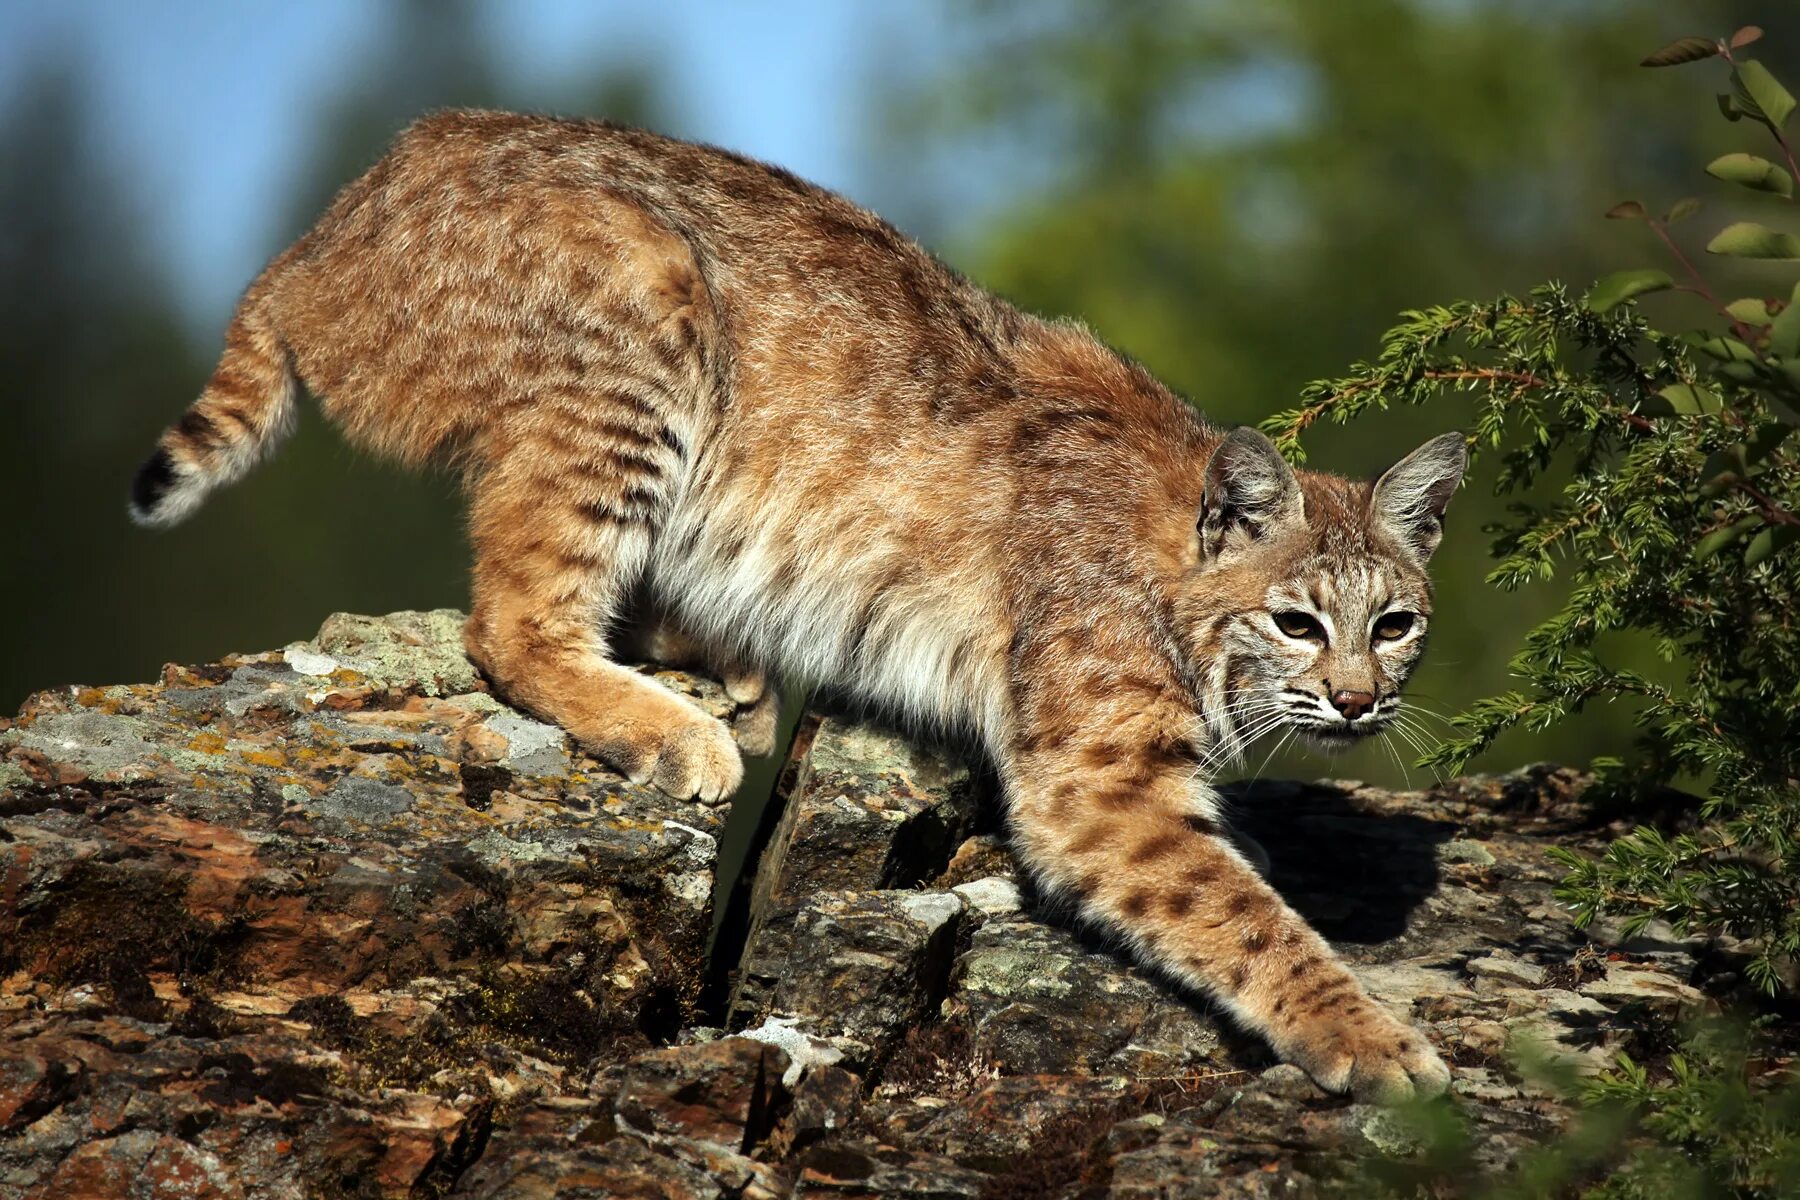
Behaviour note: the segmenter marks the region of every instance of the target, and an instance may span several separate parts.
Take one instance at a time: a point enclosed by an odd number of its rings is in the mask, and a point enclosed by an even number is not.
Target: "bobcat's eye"
[[[1326,638],[1325,631],[1318,620],[1306,613],[1295,611],[1285,611],[1272,614],[1273,620],[1282,634],[1291,638],[1324,642]]]
[[[1412,628],[1416,619],[1413,613],[1401,611],[1395,611],[1386,614],[1379,618],[1374,627],[1374,635],[1377,640],[1386,641],[1395,641],[1405,636]]]

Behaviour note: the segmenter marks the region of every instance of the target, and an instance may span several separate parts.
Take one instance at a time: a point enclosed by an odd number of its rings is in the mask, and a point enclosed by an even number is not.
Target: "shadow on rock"
[[[1236,826],[1263,845],[1271,860],[1270,881],[1290,904],[1329,941],[1370,945],[1392,941],[1405,933],[1416,909],[1440,887],[1439,847],[1459,837],[1458,825],[1450,820],[1386,809],[1371,802],[1361,785],[1267,781],[1221,788]],[[1383,801],[1395,794],[1382,792]]]

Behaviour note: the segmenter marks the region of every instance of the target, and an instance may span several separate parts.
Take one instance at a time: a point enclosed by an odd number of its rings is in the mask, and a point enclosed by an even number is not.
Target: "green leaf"
[[[1787,307],[1775,318],[1771,326],[1769,348],[1772,353],[1783,359],[1790,359],[1800,355],[1800,285],[1796,285]]]
[[[1790,199],[1793,194],[1793,178],[1785,169],[1764,158],[1746,153],[1734,153],[1724,155],[1712,161],[1706,168],[1707,173],[1727,182],[1733,182],[1754,190],[1774,193]]]
[[[1747,470],[1746,459],[1746,448],[1742,446],[1733,446],[1710,454],[1702,466],[1702,477],[1713,477],[1723,473],[1741,475]]]
[[[1778,422],[1765,426],[1745,446],[1745,459],[1747,463],[1753,464],[1765,458],[1777,448],[1793,431],[1793,426]]]
[[[1705,246],[1708,253],[1760,259],[1800,260],[1800,240],[1790,234],[1778,232],[1753,222],[1740,222],[1727,226]]]
[[[1667,272],[1655,269],[1638,269],[1614,273],[1598,281],[1590,291],[1586,301],[1589,309],[1596,313],[1605,313],[1624,301],[1639,295],[1667,289],[1673,286],[1673,279]]]
[[[1748,346],[1737,339],[1725,336],[1709,336],[1703,332],[1686,338],[1694,348],[1722,362],[1752,363],[1759,361],[1759,356]]]
[[[1678,39],[1660,48],[1641,60],[1640,65],[1646,67],[1663,67],[1684,64],[1717,56],[1719,52],[1718,43],[1711,39],[1697,36],[1691,36]]]
[[[1647,215],[1644,207],[1641,202],[1634,200],[1626,200],[1615,204],[1606,211],[1604,215],[1606,219],[1644,219]]]
[[[1756,60],[1745,60],[1731,74],[1741,93],[1748,96],[1762,116],[1774,127],[1780,129],[1796,106],[1796,100],[1776,78]]]
[[[1709,533],[1696,544],[1693,553],[1694,558],[1699,561],[1704,561],[1713,557],[1727,546],[1741,539],[1753,528],[1763,522],[1761,516],[1750,516],[1741,519],[1730,526]]]
[[[1640,410],[1648,415],[1695,415],[1719,411],[1722,403],[1717,395],[1709,390],[1687,384],[1680,383],[1667,386],[1658,391],[1654,397],[1645,401]]]
[[[1778,365],[1777,384],[1785,383],[1788,391],[1795,396],[1800,396],[1800,360],[1783,360]],[[1772,395],[1765,394],[1764,399],[1783,420],[1794,422],[1786,407]]]
[[[1689,197],[1678,201],[1670,207],[1664,218],[1665,224],[1673,224],[1701,210],[1701,202],[1697,199]]]
[[[1686,388],[1690,394],[1692,402],[1696,405],[1701,413],[1710,414],[1720,412],[1724,406],[1723,402],[1718,393],[1708,388],[1685,385],[1672,385]]]
[[[1743,324],[1753,326],[1768,326],[1773,319],[1769,314],[1766,300],[1755,297],[1747,297],[1732,302],[1725,306],[1725,311],[1735,320]]]
[[[1729,120],[1735,122],[1741,119],[1745,114],[1739,108],[1732,94],[1722,93],[1716,95],[1717,104],[1722,114]]]
[[[1780,551],[1800,540],[1800,527],[1786,524],[1765,528],[1754,537],[1746,548],[1744,558],[1746,565],[1754,566],[1772,554]]]

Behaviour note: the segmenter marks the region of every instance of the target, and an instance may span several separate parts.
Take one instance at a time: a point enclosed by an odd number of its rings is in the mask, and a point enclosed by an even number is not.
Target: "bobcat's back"
[[[970,628],[965,613],[1008,611],[997,560],[1020,551],[1012,526],[1022,461],[1069,421],[1056,382],[1098,370],[1123,403],[1191,438],[1200,425],[1149,379],[1075,331],[1034,321],[966,282],[871,213],[780,170],[721,151],[596,122],[452,111],[416,122],[375,166],[339,194],[314,229],[270,264],[239,306],[219,369],[187,416],[166,432],[134,491],[134,515],[156,525],[188,514],[211,488],[239,477],[287,428],[296,377],[354,443],[407,463],[450,458],[466,471],[477,557],[472,647],[498,640],[496,620],[603,624],[618,612],[622,588],[594,580],[613,573],[647,587],[693,634],[737,656],[780,662],[791,675],[836,683],[926,717],[992,730],[999,720],[1007,627]]]

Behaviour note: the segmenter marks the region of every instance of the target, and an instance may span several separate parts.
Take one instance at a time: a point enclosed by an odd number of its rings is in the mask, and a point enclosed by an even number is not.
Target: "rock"
[[[1493,853],[1478,841],[1456,839],[1443,843],[1438,849],[1438,856],[1444,863],[1461,863],[1479,866],[1492,866],[1498,861]]]
[[[829,717],[815,723],[798,742],[781,816],[759,860],[750,894],[751,920],[729,1008],[732,1027],[756,1025],[772,1015],[797,1020],[802,1031],[835,1040],[855,1068],[874,1063],[903,1032],[936,1009],[968,902],[953,893],[911,891],[944,871],[977,822],[979,800],[968,770],[952,759],[868,727]]]
[[[840,1142],[814,1149],[805,1157],[794,1197],[833,1197],[839,1200],[977,1200],[985,1194],[989,1177],[938,1156],[911,1152],[867,1140],[856,1142]]]
[[[1107,1197],[1117,1200],[1210,1200],[1215,1197],[1272,1197],[1304,1194],[1318,1183],[1316,1176],[1293,1165],[1283,1147],[1269,1143],[1222,1138],[1204,1128],[1185,1121],[1166,1123],[1146,1145],[1131,1148],[1109,1159]]]
[[[853,1067],[871,1066],[905,1031],[933,1014],[951,966],[959,923],[966,906],[962,898],[949,892],[878,891],[835,892],[767,914],[757,925],[741,967],[729,1019],[738,1027],[775,1017],[798,1019],[801,1030],[839,1046]]]
[[[1707,996],[1678,978],[1671,972],[1652,963],[1607,962],[1603,978],[1579,986],[1580,995],[1612,1007],[1638,1003],[1647,1010],[1667,1020],[1673,1020],[1707,1005]]]
[[[401,612],[378,618],[341,613],[329,617],[311,643],[298,649],[309,657],[310,668],[289,662],[302,674],[322,674],[316,667],[336,663],[323,673],[334,674],[338,669],[358,676],[376,687],[417,691],[428,696],[456,695],[480,690],[479,675],[467,658],[461,641],[465,615],[450,609],[425,612]]]
[[[1545,984],[1548,973],[1544,967],[1510,958],[1494,955],[1470,960],[1465,969],[1472,975],[1480,979],[1494,980],[1503,985],[1530,987],[1539,987]]]
[[[982,919],[992,916],[1005,917],[1017,912],[1024,906],[1019,888],[1012,880],[990,876],[956,886],[951,890],[963,899],[973,914]]]
[[[582,753],[557,729],[499,703],[461,654],[459,613],[334,616],[315,639],[198,667],[167,667],[159,683],[41,693],[0,730],[0,1196],[284,1199],[313,1194],[516,1198],[663,1197],[1289,1196],[1329,1182],[1350,1153],[1405,1152],[1406,1129],[1382,1111],[1332,1098],[1209,1010],[1040,908],[1006,856],[991,798],[954,756],[836,716],[804,720],[735,915],[713,932],[714,863],[725,814],[633,786]],[[1553,895],[1552,845],[1598,849],[1606,831],[1583,807],[1577,773],[1540,767],[1401,793],[1341,781],[1226,789],[1247,835],[1267,848],[1270,880],[1341,952],[1373,996],[1421,1027],[1447,1057],[1479,1170],[1498,1172],[1568,1117],[1562,1104],[1511,1067],[1510,1047],[1529,1040],[1587,1070],[1624,1048],[1654,1067],[1670,1023],[1705,1002],[1690,940],[1577,931]],[[719,687],[693,675],[645,670],[716,717],[733,711]]]
[[[919,886],[938,875],[974,827],[977,815],[976,791],[966,768],[956,761],[864,726],[828,717],[819,724],[798,767],[778,825],[756,870],[753,909],[763,911],[804,900],[822,891],[868,891]]]
[[[989,919],[973,934],[968,951],[958,960],[944,1005],[944,1018],[969,1030],[973,1050],[1007,1073],[1054,1074],[1073,1072],[1171,1074],[1208,1060],[1219,1045],[1218,1027],[1191,1006],[1116,957],[1086,948],[1070,933],[1023,915]]]
[[[1291,1064],[1282,1063],[1269,1068],[1260,1075],[1262,1085],[1270,1094],[1291,1100],[1306,1100],[1320,1097],[1323,1093],[1301,1069]]]
[[[829,1067],[843,1059],[843,1052],[824,1040],[798,1030],[799,1019],[769,1016],[760,1026],[743,1030],[742,1035],[780,1048],[787,1054],[789,1065],[783,1077],[783,1084],[792,1090],[800,1081],[801,1077],[817,1068]]]
[[[788,1097],[782,1079],[788,1068],[787,1054],[777,1047],[748,1038],[730,1037],[696,1046],[675,1046],[638,1055],[624,1066],[613,1104],[620,1126],[648,1134],[681,1136],[737,1154],[751,1150],[771,1132]]]
[[[984,833],[967,838],[957,849],[937,880],[938,885],[958,890],[964,884],[981,882],[988,879],[1009,877],[1013,869],[1013,863],[1003,837],[996,833]]]
[[[862,1079],[848,1071],[825,1063],[807,1070],[803,1079],[793,1086],[793,1097],[788,1116],[786,1134],[790,1145],[807,1145],[846,1127],[860,1108]]]
[[[877,1097],[864,1111],[864,1125],[873,1128],[884,1141],[948,1158],[965,1166],[1002,1176],[1016,1170],[1042,1148],[1043,1131],[1072,1125],[1091,1126],[1095,1137],[1121,1117],[1138,1116],[1149,1092],[1116,1075],[1080,1074],[1002,1076],[995,1074],[960,1089],[953,1083],[948,1097],[931,1093]]]
[[[373,1194],[400,1195],[449,1181],[487,1135],[495,1104],[576,1084],[598,1061],[648,1047],[692,1018],[704,975],[719,814],[628,783],[545,727],[497,704],[461,655],[460,616],[444,613],[332,618],[312,643],[195,668],[168,667],[160,684],[39,693],[0,735],[0,1064],[0,1194],[109,1195],[110,1180],[266,1161],[245,1195],[277,1195],[279,1175],[370,1178]],[[721,717],[732,708],[716,685],[663,672],[657,675]]]
[[[723,1200],[731,1193],[707,1171],[655,1148],[642,1139],[618,1133],[609,1104],[584,1099],[561,1097],[535,1100],[514,1116],[506,1128],[496,1131],[480,1157],[457,1181],[453,1195],[471,1200],[585,1200],[597,1196],[637,1197],[673,1200]]]
[[[1506,1083],[1498,1073],[1488,1069],[1476,1067],[1462,1069],[1452,1084],[1452,1093],[1480,1104],[1499,1104],[1522,1096],[1521,1088]]]
[[[0,1145],[0,1194],[33,1197],[179,1195],[179,1181],[212,1181],[216,1195],[298,1195],[297,1180],[368,1182],[373,1195],[404,1195],[452,1179],[489,1128],[491,1101],[458,1105],[439,1096],[384,1085],[366,1074],[355,1091],[337,1082],[359,1076],[347,1057],[312,1045],[303,1028],[290,1032],[271,1025],[198,1028],[113,1017],[55,1017],[16,1022],[7,1029],[3,1055],[41,1075],[39,1085],[26,1088],[27,1104],[14,1109],[15,1132]],[[241,1169],[263,1186],[232,1190]],[[281,1164],[259,1178],[258,1163]]]

